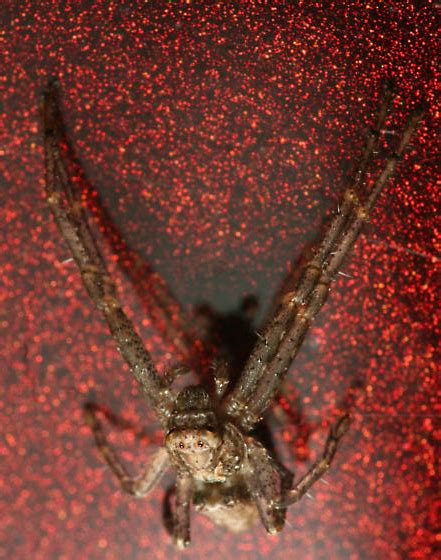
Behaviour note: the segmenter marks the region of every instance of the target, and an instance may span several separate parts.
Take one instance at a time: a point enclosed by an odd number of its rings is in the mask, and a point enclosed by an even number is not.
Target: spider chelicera
[[[190,510],[192,506],[218,524],[234,531],[247,530],[260,519],[268,533],[273,534],[283,529],[287,507],[301,499],[308,490],[329,468],[341,440],[349,426],[349,417],[346,412],[331,426],[322,455],[300,480],[293,483],[293,477],[261,442],[250,434],[272,402],[301,345],[311,323],[327,299],[331,284],[369,217],[381,191],[392,175],[422,116],[421,109],[412,113],[393,154],[387,159],[383,170],[366,193],[361,192],[369,162],[378,145],[393,95],[391,82],[385,84],[377,120],[371,129],[353,183],[344,191],[338,210],[332,219],[321,243],[304,269],[296,288],[285,295],[274,316],[260,335],[237,380],[231,383],[228,363],[220,360],[214,372],[214,383],[211,391],[200,385],[187,386],[176,394],[172,387],[173,379],[183,371],[179,365],[166,376],[160,376],[134,327],[122,308],[115,286],[92,234],[84,208],[70,180],[62,148],[62,121],[59,106],[59,88],[57,80],[50,80],[44,92],[42,105],[44,134],[46,181],[45,192],[50,209],[79,269],[85,287],[95,305],[105,318],[120,353],[127,363],[148,403],[154,410],[164,430],[164,446],[156,451],[141,474],[135,478],[131,477],[107,441],[95,407],[86,407],[86,420],[94,434],[98,448],[126,492],[136,496],[146,496],[170,466],[176,470],[175,502],[172,523],[173,539],[180,548],[190,543]]]

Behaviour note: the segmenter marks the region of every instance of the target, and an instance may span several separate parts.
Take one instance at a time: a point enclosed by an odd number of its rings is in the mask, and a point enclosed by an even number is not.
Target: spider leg
[[[133,423],[117,415],[108,407],[93,401],[88,401],[83,405],[83,409],[89,411],[95,415],[100,414],[105,418],[105,420],[120,430],[125,431],[130,431],[137,440],[149,440],[149,432],[145,429],[140,429]]]
[[[381,191],[394,172],[397,164],[409,142],[422,116],[422,110],[416,110],[411,116],[399,142],[397,149],[387,160],[384,169],[373,185],[365,202],[354,204],[348,218],[345,228],[331,246],[328,260],[320,268],[318,277],[310,276],[307,282],[308,297],[304,303],[298,295],[299,290],[287,295],[288,300],[279,315],[284,314],[284,324],[277,323],[278,317],[270,325],[266,342],[271,341],[265,360],[260,356],[261,345],[255,349],[244,371],[243,376],[239,383],[227,397],[224,405],[227,413],[234,417],[243,430],[250,430],[259,419],[272,400],[274,395],[300,347],[311,323],[327,299],[331,282],[337,273],[343,261],[352,249],[364,224],[368,219]],[[305,285],[301,278],[299,286]]]
[[[274,506],[277,508],[283,508],[300,500],[316,481],[320,479],[328,470],[336,453],[339,444],[342,438],[349,428],[350,424],[349,416],[345,414],[332,426],[329,432],[324,451],[322,456],[319,460],[315,462],[311,469],[301,478],[299,482],[294,485],[292,489],[287,492],[280,504]]]
[[[54,199],[61,199],[61,192],[66,197],[67,205],[59,200],[62,209],[71,222],[75,224],[78,235],[87,249],[87,253],[92,261],[100,261],[101,265],[105,266],[100,253],[96,246],[81,203],[81,198],[73,188],[70,182],[60,149],[61,139],[61,115],[59,110],[58,89],[57,83],[52,79],[48,85],[43,95],[43,114],[46,184],[45,186],[46,198],[50,196]]]
[[[402,136],[396,151],[387,161],[384,169],[374,184],[365,203],[355,207],[347,228],[339,240],[332,255],[323,270],[319,279],[311,293],[307,303],[298,307],[295,318],[281,341],[276,354],[259,381],[253,394],[247,403],[249,412],[258,418],[270,403],[282,379],[296,355],[311,323],[327,299],[331,282],[334,278],[341,266],[343,261],[352,249],[364,224],[368,219],[371,212],[381,191],[395,170],[398,161],[407,146],[418,123],[423,113],[418,111],[412,114],[408,124]]]
[[[353,184],[345,190],[342,201],[337,212],[334,216],[321,244],[308,264],[292,298],[296,305],[305,303],[321,275],[322,269],[329,257],[333,248],[338,241],[357,207],[360,206],[360,187],[365,178],[367,168],[374,152],[378,147],[387,115],[393,96],[393,85],[389,79],[384,85],[382,99],[375,126],[370,129],[363,153],[360,159]]]
[[[244,371],[233,393],[243,399],[249,398],[254,390],[263,366],[270,360],[279,341],[282,336],[298,305],[305,303],[320,278],[323,267],[331,252],[334,245],[342,234],[360,197],[357,192],[365,177],[367,167],[373,153],[378,146],[381,134],[393,96],[393,84],[389,79],[384,85],[382,99],[375,126],[370,129],[363,153],[360,160],[353,184],[345,192],[339,210],[334,216],[320,245],[305,270],[297,285],[295,292],[288,294],[283,298],[279,311],[269,323],[255,346]],[[233,403],[234,396],[229,399]],[[233,407],[229,406],[229,413]]]
[[[193,482],[192,477],[179,472],[176,482],[175,509],[173,517],[173,539],[177,547],[182,549],[189,545],[190,541],[190,508],[193,498]]]
[[[43,106],[44,139],[46,178],[45,191],[47,200],[58,227],[69,247],[80,272],[84,284],[91,298],[106,320],[110,330],[118,345],[119,351],[128,364],[148,401],[156,411],[162,423],[166,424],[167,418],[172,407],[173,397],[172,391],[162,383],[149,354],[145,349],[142,341],[122,308],[117,295],[116,287],[107,270],[100,252],[95,242],[84,214],[74,199],[60,150],[60,118],[57,102],[57,85],[52,80],[44,93]]]
[[[102,455],[114,474],[118,479],[122,488],[125,492],[138,497],[144,496],[154,488],[162,476],[169,465],[169,457],[166,448],[160,448],[152,457],[139,476],[135,477],[131,477],[113,449],[107,441],[102,425],[96,414],[96,406],[89,402],[84,408],[84,416],[86,422],[93,432],[98,450]]]
[[[247,486],[256,505],[263,525],[269,534],[275,534],[279,532],[283,529],[285,522],[286,508],[282,505],[287,488],[291,488],[292,474],[276,464],[274,460],[265,448],[250,436],[247,440],[247,453],[250,466],[250,470],[246,477]]]

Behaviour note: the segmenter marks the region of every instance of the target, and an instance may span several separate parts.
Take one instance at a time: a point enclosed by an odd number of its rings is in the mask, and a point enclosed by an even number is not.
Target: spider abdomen
[[[259,512],[248,490],[243,477],[240,473],[230,477],[226,483],[208,484],[201,482],[195,483],[194,504],[196,511],[204,515],[217,525],[233,532],[238,533],[246,531],[253,527],[259,521]]]

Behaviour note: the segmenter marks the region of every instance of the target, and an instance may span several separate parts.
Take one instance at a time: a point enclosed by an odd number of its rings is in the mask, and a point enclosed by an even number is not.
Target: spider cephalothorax
[[[364,223],[369,217],[381,191],[394,172],[397,163],[411,139],[422,113],[419,109],[412,114],[393,154],[388,158],[383,171],[368,189],[363,188],[368,163],[378,146],[392,97],[391,83],[386,83],[377,121],[370,131],[353,183],[344,191],[341,203],[319,247],[305,268],[295,289],[284,294],[276,314],[260,335],[237,380],[232,380],[231,369],[225,363],[214,372],[214,388],[211,393],[201,386],[189,386],[176,395],[167,376],[160,376],[134,327],[120,304],[116,288],[93,236],[81,198],[70,180],[61,146],[63,139],[62,121],[59,109],[57,84],[52,79],[44,92],[43,105],[47,200],[59,228],[72,253],[90,297],[105,319],[121,353],[150,405],[155,411],[165,433],[165,445],[157,451],[139,477],[131,477],[116,454],[108,444],[94,406],[88,404],[85,409],[86,420],[93,430],[98,448],[126,491],[137,496],[144,496],[152,489],[168,467],[174,467],[177,473],[172,533],[177,546],[186,546],[190,541],[190,509],[192,505],[216,523],[234,531],[247,530],[259,519],[269,533],[276,533],[283,528],[287,506],[299,500],[315,482],[328,470],[339,443],[349,426],[348,414],[343,414],[331,427],[322,456],[294,486],[292,474],[279,464],[263,444],[250,435],[270,405],[299,349],[311,323],[327,299],[331,284],[358,237]]]
[[[224,438],[219,431],[219,425],[210,396],[204,388],[199,386],[190,386],[183,389],[177,396],[169,424],[169,430],[165,438],[165,444],[170,454],[171,459],[176,468],[191,474],[198,479],[213,482],[225,480],[219,460]]]
[[[213,483],[218,482],[224,482],[241,468],[245,451],[245,443],[241,434],[233,424],[218,419],[216,415],[216,403],[202,386],[190,386],[183,389],[176,399],[175,406],[170,418],[169,431],[166,436],[165,443],[170,455],[172,462],[176,468],[191,475],[197,480]]]

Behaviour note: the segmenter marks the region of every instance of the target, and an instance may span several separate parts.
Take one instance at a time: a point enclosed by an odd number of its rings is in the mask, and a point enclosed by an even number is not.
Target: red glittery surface
[[[8,1],[2,4],[6,80],[3,84],[0,279],[1,376],[0,395],[0,558],[65,559],[228,558],[371,559],[427,559],[435,557],[435,445],[438,427],[435,408],[437,323],[435,172],[435,8],[431,2],[332,2],[260,3],[128,2]],[[129,431],[112,430],[112,439],[135,472],[162,436],[120,357],[103,321],[93,308],[43,198],[43,154],[38,102],[48,75],[60,77],[67,134],[84,171],[130,248],[159,272],[185,308],[206,301],[222,313],[234,308],[246,293],[256,294],[265,310],[290,266],[314,240],[335,205],[362,149],[365,133],[377,106],[382,79],[394,76],[398,92],[388,129],[397,130],[416,103],[424,99],[429,107],[419,132],[344,270],[349,277],[340,277],[327,304],[311,330],[286,383],[286,396],[301,408],[305,423],[316,426],[303,449],[287,416],[277,432],[275,440],[286,465],[301,475],[322,448],[328,422],[350,385],[364,385],[355,394],[354,422],[324,483],[316,483],[311,495],[290,510],[285,531],[271,538],[259,527],[244,535],[230,535],[199,516],[193,516],[191,549],[176,553],[162,523],[162,502],[170,477],[143,501],[124,496],[98,454],[82,416],[82,404],[91,398],[146,431],[140,441]],[[160,369],[177,359],[117,262],[118,254],[101,239],[104,251],[121,287],[122,298]]]

